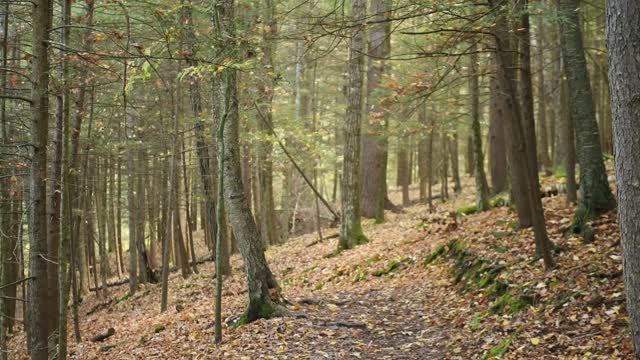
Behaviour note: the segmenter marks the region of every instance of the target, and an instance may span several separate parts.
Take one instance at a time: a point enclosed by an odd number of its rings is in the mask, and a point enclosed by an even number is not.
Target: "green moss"
[[[424,265],[428,265],[435,261],[438,258],[445,253],[445,247],[444,245],[440,245],[430,254],[426,257],[424,261]]]
[[[502,281],[496,280],[486,289],[485,296],[491,299],[495,299],[501,296],[506,293],[508,289],[508,285]]]
[[[358,272],[354,278],[352,282],[355,283],[359,282],[365,279],[368,275],[369,274],[368,271],[365,270],[365,271]]]
[[[461,216],[465,215],[469,215],[477,212],[477,206],[474,204],[470,205],[469,205],[461,207],[456,210],[456,214]]]
[[[322,289],[324,287],[325,283],[324,281],[321,281],[316,284],[315,289],[318,290]]]
[[[497,314],[505,312],[509,314],[515,314],[523,310],[529,306],[532,300],[525,296],[518,295],[514,295],[510,292],[506,292],[495,301],[491,306],[489,310],[493,314]]]
[[[488,273],[484,274],[478,283],[478,285],[480,288],[484,288],[490,285],[494,280],[496,275],[492,273]]]
[[[508,195],[502,193],[492,197],[489,201],[489,209],[493,208],[505,206],[508,204]],[[470,205],[464,206],[457,209],[456,212],[457,215],[462,216],[473,214],[479,211],[476,203]]]
[[[476,313],[470,323],[470,325],[469,325],[472,330],[476,330],[480,328],[482,319],[486,316],[485,314],[481,313]]]
[[[566,169],[563,167],[565,166],[557,166],[554,173],[554,178],[558,180],[562,179],[566,179]]]
[[[129,293],[127,293],[116,301],[116,304],[118,304],[127,300],[131,297],[131,294]]]
[[[154,333],[159,333],[165,330],[167,328],[164,325],[160,324],[159,324],[154,327]]]
[[[506,353],[511,345],[513,340],[512,336],[502,340],[499,344],[487,351],[487,353],[481,358],[484,360],[499,358],[502,358]]]
[[[379,255],[375,255],[369,258],[365,261],[365,264],[371,264],[376,262],[380,260],[381,259]]]
[[[412,260],[407,257],[392,261],[388,264],[386,268],[379,270],[375,271],[372,275],[379,277],[386,275],[388,275],[400,269],[404,264],[408,263]]]
[[[238,320],[233,326],[236,328],[247,324],[258,319],[268,319],[272,317],[276,314],[276,308],[271,302],[262,300],[255,300],[260,303],[256,305],[252,305],[251,300],[250,303],[249,308]]]

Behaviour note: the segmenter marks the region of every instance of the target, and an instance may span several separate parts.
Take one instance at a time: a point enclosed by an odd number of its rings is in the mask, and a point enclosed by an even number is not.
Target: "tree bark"
[[[363,125],[361,161],[361,215],[370,218],[375,218],[377,222],[383,222],[385,206],[387,199],[387,183],[386,179],[388,152],[388,140],[386,133],[388,126],[388,110],[379,104],[379,90],[385,71],[385,59],[390,55],[390,22],[384,21],[390,17],[390,0],[371,0],[370,13],[371,20],[379,22],[370,25],[368,29],[368,51],[366,107],[366,120]]]
[[[47,282],[47,207],[46,190],[47,168],[47,148],[49,116],[48,112],[49,68],[48,50],[49,44],[49,30],[51,23],[51,2],[47,0],[34,0],[32,4],[32,40],[31,79],[32,83],[31,106],[31,144],[32,150],[29,183],[29,238],[30,242],[29,263],[30,274],[33,278],[28,286],[27,305],[29,315],[27,319],[26,330],[31,359],[36,360],[46,360],[48,356],[47,338],[48,334],[48,318],[56,313],[48,315],[47,304],[49,300]]]
[[[640,156],[640,104],[638,100],[640,93],[640,79],[637,75],[640,71],[640,34],[637,30],[640,26],[640,4],[633,0],[609,0],[607,8],[607,46],[609,53],[609,74],[616,166],[615,164],[618,199],[618,222],[620,229],[623,260],[623,269],[628,311],[630,318],[632,338],[635,352],[635,359],[640,359],[640,221]]]
[[[539,195],[539,187],[537,169],[534,164],[530,163],[525,141],[525,137],[519,104],[515,100],[516,89],[513,76],[509,76],[513,69],[510,57],[507,39],[509,33],[506,21],[505,7],[497,6],[497,0],[490,0],[490,5],[497,10],[496,33],[496,56],[498,67],[498,80],[505,91],[505,102],[508,118],[505,122],[505,129],[510,139],[509,144],[509,149],[512,171],[512,179],[515,173],[520,176],[522,196],[528,200],[527,206],[530,213],[535,237],[536,253],[544,259],[545,266],[548,270],[553,267],[554,263],[551,253],[552,244],[547,236],[541,199]]]
[[[590,82],[585,56],[579,19],[577,11],[581,8],[577,0],[558,0],[558,8],[560,21],[560,33],[562,52],[571,100],[570,104],[572,116],[575,123],[575,131],[577,143],[577,155],[580,166],[580,177],[579,200],[574,222],[574,231],[582,231],[585,222],[594,217],[615,207],[615,200],[608,183],[595,115]]]
[[[471,108],[471,128],[473,143],[474,170],[476,185],[476,201],[477,211],[489,210],[489,191],[484,168],[484,158],[482,150],[482,138],[480,122],[479,96],[478,61],[475,43],[470,50],[471,54],[470,61],[470,76],[469,89]]]
[[[490,140],[489,149],[489,165],[491,177],[491,181],[492,193],[497,194],[506,191],[508,187],[508,181],[507,172],[508,168],[506,143],[504,126],[505,110],[503,93],[499,87],[496,77],[492,76],[490,80],[490,115],[489,136]]]
[[[549,146],[546,115],[547,111],[547,98],[545,78],[545,64],[544,47],[546,44],[544,30],[543,17],[539,15],[538,19],[536,37],[537,42],[536,47],[537,70],[538,106],[537,131],[539,143],[537,147],[538,153],[538,160],[540,168],[549,176],[552,170],[551,163],[549,156]]]
[[[354,21],[351,33],[349,57],[347,107],[343,136],[344,140],[341,198],[342,217],[338,249],[349,249],[357,245],[368,241],[362,230],[360,219],[360,160],[363,75],[365,43],[365,30],[363,22],[366,16],[366,4],[364,0],[352,0],[351,17]]]

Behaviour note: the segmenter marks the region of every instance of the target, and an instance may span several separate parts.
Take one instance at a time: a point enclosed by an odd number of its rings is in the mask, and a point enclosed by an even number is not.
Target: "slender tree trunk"
[[[577,203],[577,197],[576,170],[576,166],[574,120],[572,115],[569,110],[569,106],[563,106],[560,110],[558,119],[560,123],[558,134],[559,134],[559,160],[565,173],[567,193],[567,203]],[[560,80],[560,92],[559,97],[562,104],[569,103],[567,84],[565,80]]]
[[[397,184],[401,187],[403,206],[409,206],[410,202],[409,191],[409,155],[406,146],[402,143],[403,139],[399,139],[397,146],[398,146],[397,159]]]
[[[258,231],[243,189],[241,170],[239,138],[239,111],[236,69],[228,68],[224,72],[220,90],[222,104],[221,108],[220,125],[222,129],[218,132],[218,139],[222,138],[221,151],[224,160],[222,169],[224,178],[223,187],[227,213],[235,234],[240,252],[244,260],[244,267],[247,278],[249,303],[246,311],[240,322],[250,322],[260,318],[267,318],[277,314],[275,303],[280,302],[279,287],[267,263]],[[217,10],[220,15],[220,32],[222,36],[234,38],[235,34],[234,23],[234,0],[224,0],[221,5],[219,2]],[[237,52],[235,49],[230,49],[232,59]],[[270,294],[270,290],[275,290],[275,298]]]
[[[474,170],[476,185],[476,202],[477,210],[482,211],[489,209],[489,191],[484,168],[484,158],[482,150],[482,138],[480,122],[479,95],[479,86],[478,61],[475,43],[470,50],[472,54],[470,58],[470,74],[469,91],[471,103],[471,128],[473,143]]]
[[[640,95],[640,80],[637,75],[640,71],[640,64],[637,59],[640,58],[640,34],[637,30],[640,26],[640,4],[632,0],[609,0],[607,10],[607,46],[609,53],[609,74],[614,136],[618,201],[618,222],[620,229],[624,271],[624,278],[628,312],[630,317],[631,331],[635,354],[635,359],[640,359],[640,221],[640,189],[638,185],[640,181],[640,108],[637,100]]]
[[[448,189],[448,176],[449,152],[447,148],[447,135],[444,129],[440,135],[440,144],[441,166],[440,170],[441,182],[441,201],[444,202],[449,198]]]
[[[553,268],[554,264],[551,254],[552,245],[547,236],[541,199],[539,195],[539,187],[536,164],[530,164],[525,138],[519,105],[515,100],[516,88],[514,84],[514,77],[509,75],[513,68],[508,54],[509,48],[507,41],[509,32],[506,22],[506,15],[503,8],[496,7],[498,0],[490,0],[490,6],[496,9],[497,13],[496,32],[496,55],[498,67],[499,81],[501,86],[505,91],[506,112],[510,118],[505,123],[505,131],[510,135],[509,148],[513,179],[515,173],[521,176],[523,196],[527,198],[535,237],[536,253],[544,259],[546,269]]]
[[[490,140],[489,149],[489,163],[491,178],[492,193],[497,194],[506,191],[508,187],[508,182],[507,171],[508,167],[507,162],[507,152],[505,140],[504,120],[505,116],[504,96],[502,91],[500,90],[498,82],[495,76],[492,76],[490,80],[490,115],[489,136]]]
[[[32,41],[31,50],[32,54],[31,65],[32,96],[31,111],[31,164],[29,182],[29,238],[30,242],[29,263],[29,273],[33,278],[29,283],[27,299],[27,306],[29,315],[27,319],[26,330],[31,359],[36,360],[46,360],[48,356],[47,338],[48,334],[48,318],[54,314],[48,315],[47,260],[47,207],[46,190],[47,168],[47,144],[49,117],[48,113],[49,69],[48,51],[49,43],[49,30],[51,23],[51,2],[47,0],[34,0],[32,4]]]
[[[538,105],[538,117],[537,122],[538,130],[537,130],[539,142],[537,147],[538,153],[538,160],[540,167],[547,175],[551,175],[551,162],[549,156],[549,151],[546,112],[547,114],[547,98],[545,78],[545,60],[544,53],[545,39],[543,18],[539,15],[536,38],[537,42],[536,47],[537,57]]]
[[[273,190],[273,163],[272,159],[273,143],[269,138],[258,143],[256,154],[257,166],[258,194],[257,192],[258,205],[256,211],[260,220],[259,224],[261,237],[264,244],[278,244],[277,223]],[[262,0],[263,21],[265,25],[262,32],[263,44],[262,49],[263,53],[262,62],[263,66],[267,71],[259,85],[261,99],[260,104],[261,111],[264,116],[264,121],[258,121],[258,130],[270,137],[269,127],[273,127],[272,104],[275,87],[274,56],[276,44],[274,38],[277,34],[278,28],[275,13],[275,2],[271,0]]]
[[[187,235],[187,247],[190,251],[191,259],[191,266],[193,267],[193,271],[197,274],[199,272],[197,268],[197,260],[195,252],[194,245],[193,233],[191,228],[190,197],[189,195],[190,191],[188,184],[189,183],[187,175],[187,163],[186,156],[184,134],[181,141],[182,147],[183,173],[183,177],[185,200],[184,198],[185,210],[185,231]]]
[[[449,146],[449,151],[451,155],[451,161],[452,175],[454,183],[454,189],[453,189],[456,194],[462,191],[460,179],[459,164],[459,156],[458,145],[459,139],[457,130],[455,130],[452,137],[448,140]]]
[[[419,185],[419,195],[420,201],[425,201],[427,196],[428,169],[431,165],[428,158],[428,139],[430,135],[426,111],[426,103],[422,103],[418,105],[418,121],[420,125],[418,148],[418,163]]]

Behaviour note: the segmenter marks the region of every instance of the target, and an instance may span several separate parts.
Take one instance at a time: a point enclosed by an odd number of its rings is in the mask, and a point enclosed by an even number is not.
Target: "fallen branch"
[[[324,240],[331,239],[339,237],[339,233],[336,233],[325,237],[321,239],[319,238],[313,241],[306,245],[307,248],[318,244],[324,241]]]
[[[107,331],[94,336],[91,339],[92,342],[101,342],[115,334],[115,329],[110,327]]]
[[[366,329],[367,325],[363,323],[353,322],[349,321],[339,320],[340,321],[325,322],[324,325],[327,326],[332,326],[349,328],[356,329]]]

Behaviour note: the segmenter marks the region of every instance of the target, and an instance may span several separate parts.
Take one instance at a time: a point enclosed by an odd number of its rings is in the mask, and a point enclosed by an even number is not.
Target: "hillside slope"
[[[203,359],[216,358],[239,359],[343,359],[466,359],[500,357],[511,359],[523,358],[610,359],[632,357],[621,277],[621,259],[614,213],[606,214],[594,223],[597,233],[594,243],[584,245],[578,238],[562,236],[562,230],[570,221],[573,209],[565,207],[563,195],[544,199],[545,211],[550,236],[556,245],[557,269],[545,273],[542,263],[533,258],[533,236],[530,230],[517,230],[515,215],[504,206],[474,215],[453,217],[449,211],[472,201],[472,194],[463,194],[451,202],[437,205],[436,213],[430,213],[425,205],[415,205],[398,214],[389,214],[386,223],[377,225],[365,220],[365,232],[372,242],[332,257],[326,257],[336,249],[336,238],[314,244],[316,235],[307,235],[267,251],[267,257],[289,303],[290,317],[259,321],[236,329],[224,324],[224,343],[213,346],[213,302],[214,284],[212,262],[201,266],[199,273],[184,281],[176,272],[170,279],[169,312],[159,314],[160,285],[144,285],[135,296],[128,298],[126,285],[110,288],[110,300],[97,300],[93,295],[84,301],[80,310],[83,339],[88,339],[112,326],[117,333],[102,343],[85,342],[69,346],[75,359]],[[226,279],[223,302],[223,319],[233,320],[243,311],[246,296],[241,259],[236,255],[232,259],[233,275]],[[21,334],[13,339],[12,345],[24,344]]]

